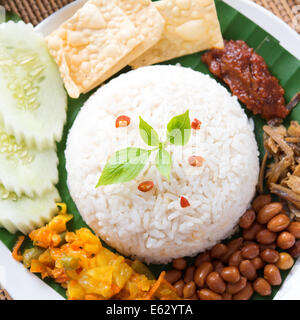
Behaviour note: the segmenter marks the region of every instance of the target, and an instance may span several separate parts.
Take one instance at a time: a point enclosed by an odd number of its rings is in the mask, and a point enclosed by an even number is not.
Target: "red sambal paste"
[[[266,63],[263,58],[259,55],[243,41],[239,40],[235,41],[225,41],[225,45],[224,49],[213,49],[205,53],[202,57],[202,61],[208,65],[210,71],[225,82],[230,88],[233,94],[239,98],[239,100],[245,104],[247,108],[255,114],[260,114],[262,118],[269,120],[275,118],[284,118],[289,114],[289,110],[285,107],[284,90],[280,85],[278,79],[271,75],[269,71]]]

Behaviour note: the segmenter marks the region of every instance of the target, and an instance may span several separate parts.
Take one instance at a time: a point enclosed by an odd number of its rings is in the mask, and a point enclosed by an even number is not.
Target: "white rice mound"
[[[254,195],[259,171],[258,149],[253,130],[253,123],[249,120],[235,97],[231,96],[227,90],[207,75],[183,67],[158,65],[138,69],[121,75],[100,88],[86,103],[79,113],[69,134],[65,155],[70,193],[85,221],[105,242],[123,254],[150,263],[166,263],[175,258],[194,255],[211,247],[221,240],[231,235],[239,219],[248,207]],[[168,150],[172,155],[173,166],[169,182],[160,175],[152,159],[139,176],[130,182],[94,188],[109,157],[116,151],[129,146],[148,148],[139,136],[139,115],[159,133],[161,140],[165,140],[167,123],[175,116],[183,113],[190,110],[190,119],[198,118],[202,123],[201,129],[197,131],[193,130],[191,138],[187,146],[169,146]],[[116,116],[126,115],[132,119],[128,128],[115,128]],[[190,155],[199,155],[206,159],[202,167],[191,167],[188,162]],[[149,192],[145,193],[138,191],[138,184],[146,180],[152,180],[156,186]],[[190,203],[190,207],[180,208],[180,196],[186,197]]]

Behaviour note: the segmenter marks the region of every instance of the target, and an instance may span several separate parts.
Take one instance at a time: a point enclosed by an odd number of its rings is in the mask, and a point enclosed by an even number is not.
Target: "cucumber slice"
[[[58,192],[55,188],[40,197],[36,197],[32,199],[26,196],[18,197],[15,193],[9,192],[5,189],[3,185],[0,185],[0,226],[6,228],[9,232],[14,233],[20,231],[25,234],[27,234],[33,230],[42,226],[50,221],[57,211],[56,201],[61,201]]]
[[[62,134],[64,124],[66,120],[67,97],[59,73],[57,66],[49,53],[43,37],[39,34],[35,32],[32,25],[21,22],[15,23],[11,21],[0,25],[0,117],[7,132],[15,136],[18,143],[25,141],[26,145],[33,147],[37,147],[39,150],[50,147],[55,147],[55,141],[60,141]]]
[[[0,181],[8,191],[14,191],[18,196],[24,194],[30,197],[39,196],[52,189],[54,184],[58,183],[58,172],[57,168],[58,160],[57,155],[54,149],[47,149],[42,151],[38,151],[34,148],[28,148],[24,142],[20,143],[17,143],[15,137],[5,132],[4,128],[0,124]]]

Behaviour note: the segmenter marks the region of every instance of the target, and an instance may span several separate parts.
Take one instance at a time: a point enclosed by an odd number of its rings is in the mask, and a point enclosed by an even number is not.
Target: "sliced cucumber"
[[[58,172],[57,168],[58,160],[57,155],[54,149],[46,149],[42,151],[38,151],[34,148],[28,148],[24,142],[18,144],[14,136],[7,134],[2,126],[0,124],[0,181],[8,191],[14,191],[19,197],[22,193],[32,198],[36,195],[40,196],[53,188],[53,184],[58,183]]]
[[[15,23],[11,21],[0,25],[0,117],[7,132],[15,136],[19,143],[23,141],[30,147],[35,146],[40,150],[46,148],[55,146],[55,142],[61,139],[64,124],[66,120],[67,97],[59,73],[57,66],[49,53],[43,37],[35,31],[31,25],[21,22]]]
[[[60,201],[59,194],[55,188],[40,197],[36,197],[32,199],[26,196],[18,197],[15,193],[9,192],[0,184],[0,226],[6,228],[9,232],[14,233],[20,231],[25,234],[27,234],[33,230],[42,226],[46,223],[50,221],[57,211],[56,201]]]

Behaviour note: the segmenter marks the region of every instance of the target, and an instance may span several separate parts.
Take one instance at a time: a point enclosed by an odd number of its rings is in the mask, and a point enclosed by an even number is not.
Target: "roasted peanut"
[[[289,249],[289,253],[293,256],[292,257],[296,258],[300,256],[300,241],[296,241],[293,247]]]
[[[252,296],[254,292],[252,285],[250,282],[247,282],[247,283],[244,289],[243,289],[239,292],[237,294],[233,295],[233,300],[249,300]]]
[[[230,256],[228,263],[229,266],[233,266],[238,267],[242,259],[241,252],[241,250],[239,250],[237,251]]]
[[[195,264],[196,267],[200,266],[203,262],[206,262],[211,261],[210,251],[206,251],[204,252],[199,254],[196,259],[194,264]]]
[[[258,213],[262,207],[263,208],[266,205],[270,203],[271,203],[271,195],[269,194],[267,195],[260,195],[253,201],[252,206],[255,212]]]
[[[259,210],[257,217],[257,222],[261,224],[265,224],[269,222],[272,218],[281,212],[283,208],[281,203],[277,202],[273,202],[266,205]]]
[[[199,288],[200,288],[204,287],[208,274],[212,272],[213,270],[213,268],[212,263],[208,262],[203,262],[196,270],[194,274],[194,281]]]
[[[165,279],[172,284],[176,282],[181,278],[182,272],[181,272],[178,270],[173,269],[168,271],[167,271],[165,275]]]
[[[262,251],[260,255],[263,260],[264,261],[268,263],[274,264],[278,261],[279,257],[279,255],[278,251],[271,249],[264,249],[266,250]]]
[[[184,298],[184,300],[199,300],[199,298],[197,292],[196,292],[193,294],[194,295],[189,298]]]
[[[253,288],[259,295],[264,296],[269,296],[271,293],[271,287],[269,283],[265,279],[261,278],[257,278],[254,282],[253,284]]]
[[[292,234],[293,234],[296,239],[300,239],[300,222],[291,222],[287,229],[287,231],[288,231]]]
[[[196,291],[196,286],[195,282],[192,281],[186,284],[185,285],[183,289],[183,297],[185,298],[189,298],[193,296]]]
[[[174,269],[182,271],[183,270],[187,267],[187,263],[185,259],[181,258],[177,258],[179,259],[174,259],[172,263],[172,265]]]
[[[243,247],[250,244],[257,244],[257,242],[255,241],[246,240],[243,242],[243,246],[241,247]]]
[[[241,237],[234,239],[230,241],[227,245],[228,250],[226,254],[221,258],[221,260],[224,264],[225,262],[227,263],[230,257],[233,253],[241,248],[243,242],[243,238]]]
[[[221,277],[227,282],[231,283],[235,283],[239,281],[240,279],[240,273],[238,268],[234,266],[224,267],[221,273]]]
[[[241,251],[241,254],[244,259],[253,259],[259,255],[260,251],[259,246],[257,244],[253,243],[244,246]]]
[[[277,239],[277,246],[282,249],[284,250],[289,249],[294,245],[296,240],[295,239],[294,235],[289,232],[285,232],[287,231],[280,233]]]
[[[217,293],[221,294],[225,292],[226,286],[225,282],[224,281],[221,277],[219,273],[215,272],[212,272],[207,276],[206,283],[209,289],[210,289],[216,293]]]
[[[249,280],[253,280],[256,279],[257,275],[256,270],[254,266],[251,262],[250,260],[243,260],[240,264],[239,269],[241,274]]]
[[[277,234],[270,231],[268,229],[264,229],[260,231],[259,231],[256,236],[257,241],[261,244],[269,244],[273,243],[276,239]]]
[[[173,284],[173,286],[176,290],[177,293],[179,297],[183,297],[183,289],[185,285],[184,281],[182,280],[181,280],[177,281],[177,282]]]
[[[222,295],[222,299],[225,300],[232,300],[232,294],[231,294],[228,292],[224,292]]]
[[[264,262],[261,258],[262,257],[257,257],[253,259],[252,258],[251,262],[254,266],[256,270],[258,270],[264,267],[265,263]]]
[[[256,222],[254,222],[252,226],[248,229],[244,229],[243,232],[243,238],[246,240],[255,240],[256,236],[258,232],[264,229],[264,226],[261,225]]]
[[[265,266],[264,271],[264,278],[268,281],[270,285],[275,286],[277,286],[281,284],[282,280],[280,272],[277,266],[273,264],[269,264]]]
[[[291,268],[294,264],[294,260],[290,254],[285,252],[281,252],[279,255],[279,259],[276,264],[277,267],[281,270],[287,270]]]
[[[183,279],[185,283],[189,283],[189,282],[193,281],[194,277],[194,273],[196,268],[193,266],[191,266],[187,268],[185,272],[184,277]]]
[[[242,276],[239,281],[234,284],[229,283],[228,285],[227,283],[227,289],[226,289],[229,293],[234,295],[235,294],[239,292],[244,289],[247,283],[247,279],[246,278]]]
[[[198,291],[198,295],[201,301],[202,300],[222,300],[222,296],[221,295],[216,293],[209,289],[202,289]]]
[[[222,262],[218,260],[213,260],[215,261],[212,261],[213,266],[213,270],[216,272],[221,273],[222,269],[223,271],[224,266]]]
[[[249,209],[251,210],[247,210],[240,219],[239,222],[239,226],[244,229],[246,229],[250,228],[254,221],[255,221],[256,215],[254,211],[255,210]]]
[[[214,258],[220,259],[221,258],[227,253],[228,249],[226,245],[221,243],[219,243],[215,245],[211,250],[211,257]]]
[[[174,287],[179,297],[185,300],[248,300],[256,292],[262,296],[269,296],[272,292],[271,286],[279,286],[282,281],[280,270],[287,270],[293,267],[294,261],[293,257],[300,257],[300,241],[295,241],[300,238],[300,222],[292,222],[279,202],[271,203],[271,195],[261,195],[254,200],[252,208],[246,211],[240,219],[239,224],[242,229],[243,237],[234,239],[225,244],[221,243],[216,244],[213,248],[198,255],[192,266],[188,267],[185,258],[179,258],[172,261],[173,269],[167,272],[165,277]],[[277,247],[284,250],[289,249],[289,253],[285,252],[278,253]],[[259,274],[263,271],[263,277]]]
[[[283,214],[278,214],[269,221],[267,225],[268,230],[272,231],[273,232],[280,232],[287,228],[288,227],[290,223],[290,219],[287,215]]]
[[[261,252],[265,250],[266,249],[271,249],[275,250],[276,248],[276,243],[274,243],[270,244],[266,245],[268,244],[259,244],[260,250]]]

